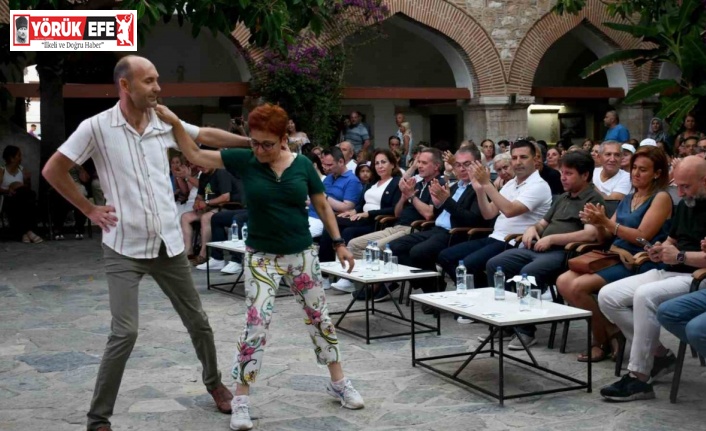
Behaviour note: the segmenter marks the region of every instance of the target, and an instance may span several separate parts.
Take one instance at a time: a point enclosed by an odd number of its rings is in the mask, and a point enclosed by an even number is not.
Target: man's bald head
[[[133,77],[133,73],[136,68],[145,68],[154,67],[154,65],[147,59],[143,57],[135,55],[128,55],[121,58],[117,63],[114,69],[113,79],[115,84],[119,86],[120,79],[126,79],[127,81],[131,81]]]
[[[677,187],[678,195],[683,198],[688,206],[692,206],[695,204],[694,199],[706,199],[706,160],[697,156],[688,156],[678,163],[674,171],[674,181]]]

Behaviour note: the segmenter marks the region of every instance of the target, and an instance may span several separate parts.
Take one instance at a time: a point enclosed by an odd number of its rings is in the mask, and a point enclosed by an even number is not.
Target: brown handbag
[[[570,270],[580,274],[593,274],[601,270],[617,264],[621,263],[621,257],[618,253],[598,251],[592,251],[573,258],[568,261],[568,265]]]

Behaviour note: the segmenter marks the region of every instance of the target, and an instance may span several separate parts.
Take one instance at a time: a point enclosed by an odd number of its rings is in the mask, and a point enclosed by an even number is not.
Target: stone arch
[[[401,14],[439,33],[438,38],[445,38],[454,43],[458,56],[446,49],[442,53],[450,62],[450,66],[458,71],[461,66],[458,59],[461,58],[470,75],[472,84],[471,91],[473,98],[490,95],[505,95],[506,73],[494,43],[484,28],[466,11],[446,0],[385,0],[385,4],[389,7],[390,16]],[[241,24],[233,31],[232,35],[239,45],[243,47],[253,61],[257,62],[262,55],[261,51],[247,43],[251,33]],[[326,44],[337,44],[353,31],[341,32],[332,27],[321,39],[326,40]],[[457,79],[457,83],[463,83],[469,80]]]
[[[560,16],[552,12],[547,13],[531,27],[521,42],[510,67],[508,83],[508,92],[526,95],[531,93],[533,78],[540,61],[551,45],[570,31],[580,26],[583,41],[593,43],[588,47],[599,57],[619,49],[628,49],[640,46],[641,42],[627,34],[610,29],[601,23],[616,19],[609,16],[604,4],[599,0],[588,0],[586,7],[578,15],[566,15]],[[614,70],[609,73],[609,86],[617,82],[626,92],[637,84],[646,79],[644,68],[637,69],[632,63],[625,63],[614,66]]]

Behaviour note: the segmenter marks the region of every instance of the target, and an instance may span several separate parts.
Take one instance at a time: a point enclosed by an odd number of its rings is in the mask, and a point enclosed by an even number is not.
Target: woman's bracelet
[[[614,236],[618,237],[618,230],[621,225],[618,223],[617,222],[614,230]]]

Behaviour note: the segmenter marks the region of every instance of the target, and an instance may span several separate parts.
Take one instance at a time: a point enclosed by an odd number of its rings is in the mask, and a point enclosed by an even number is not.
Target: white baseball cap
[[[657,142],[653,139],[649,138],[645,138],[647,139],[642,140],[639,145],[640,147],[647,146],[651,146],[655,147],[657,146]]]
[[[636,151],[635,147],[633,145],[625,143],[621,145],[622,150],[626,150],[629,151],[634,154]]]

